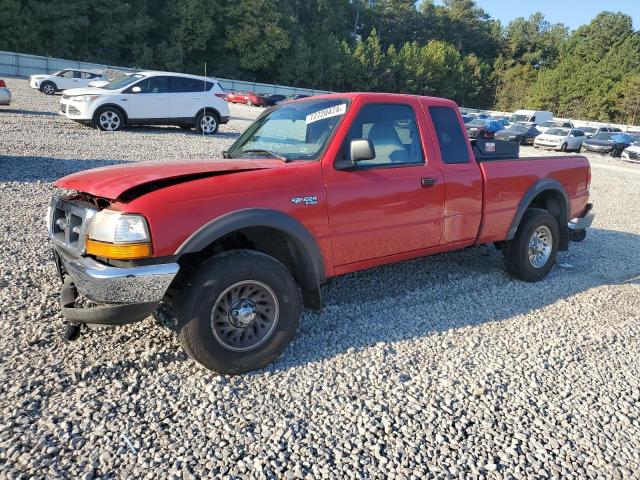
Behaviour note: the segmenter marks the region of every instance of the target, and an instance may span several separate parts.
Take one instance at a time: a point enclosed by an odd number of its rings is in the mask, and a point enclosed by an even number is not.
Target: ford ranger
[[[60,299],[70,338],[78,335],[80,325],[121,325],[141,320],[153,313],[163,299],[174,307],[181,344],[188,354],[207,368],[223,373],[241,373],[262,367],[280,355],[295,334],[302,308],[321,309],[321,285],[334,276],[413,258],[483,244],[493,244],[502,251],[507,271],[514,277],[529,282],[541,281],[553,266],[558,252],[583,239],[594,215],[588,200],[591,176],[588,160],[581,156],[519,158],[517,145],[506,142],[468,139],[457,105],[450,100],[399,94],[353,93],[322,95],[283,104],[265,111],[218,160],[135,163],[94,169],[69,175],[54,183],[66,192],[52,198],[47,223],[62,284]]]

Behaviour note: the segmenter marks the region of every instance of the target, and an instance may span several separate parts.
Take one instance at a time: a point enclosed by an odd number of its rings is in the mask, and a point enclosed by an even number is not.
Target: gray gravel
[[[640,467],[640,207],[640,167],[607,158],[594,158],[592,193],[598,215],[586,241],[559,255],[559,264],[543,283],[531,284],[509,280],[495,249],[479,247],[343,276],[324,288],[325,310],[304,315],[297,337],[281,358],[263,371],[237,377],[215,376],[183,355],[169,326],[172,320],[169,309],[133,326],[88,332],[79,342],[65,343],[60,337],[62,321],[57,304],[58,282],[48,249],[43,218],[55,178],[85,168],[125,161],[216,157],[261,109],[232,105],[233,120],[215,137],[206,138],[174,128],[141,128],[110,134],[79,126],[57,116],[58,100],[28,89],[24,80],[8,80],[15,103],[0,109],[0,478],[160,478],[185,479],[204,477],[247,478],[638,478]]]

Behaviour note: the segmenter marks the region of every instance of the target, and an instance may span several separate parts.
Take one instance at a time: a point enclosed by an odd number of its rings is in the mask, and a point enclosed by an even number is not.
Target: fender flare
[[[569,241],[568,234],[569,212],[569,198],[563,186],[558,180],[550,178],[543,178],[534,183],[526,192],[520,201],[513,219],[511,223],[505,241],[513,240],[525,212],[529,207],[535,197],[544,192],[549,191],[554,193],[561,198],[559,205],[561,210],[559,223],[560,239],[560,250],[567,250]]]
[[[222,118],[222,116],[218,110],[216,108],[212,107],[202,107],[197,111],[193,118],[195,119],[203,112],[209,110],[216,114],[217,118],[218,116],[218,121],[220,122]]]
[[[318,244],[315,238],[304,225],[294,218],[280,211],[262,208],[247,208],[225,214],[203,225],[184,241],[176,251],[176,255],[180,256],[186,254],[200,252],[217,240],[233,232],[252,227],[265,227],[277,230],[290,237],[297,247],[302,275],[301,280],[303,293],[308,292],[318,297],[311,304],[321,303],[320,292],[320,284],[325,282],[326,276],[322,254]]]

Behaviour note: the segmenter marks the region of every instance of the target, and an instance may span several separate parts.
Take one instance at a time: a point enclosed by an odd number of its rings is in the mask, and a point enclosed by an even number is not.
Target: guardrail
[[[133,72],[142,70],[124,67],[70,60],[5,51],[0,51],[0,75],[16,77],[27,77],[34,74],[52,73],[63,69],[110,70],[116,70],[126,72]],[[220,83],[223,88],[228,91],[251,91],[263,93],[286,95],[302,94],[311,95],[329,92],[326,91],[271,84],[220,78],[213,75]]]
[[[27,77],[32,74],[51,73],[65,69],[82,69],[117,70],[127,72],[133,72],[142,70],[132,68],[61,59],[13,52],[0,51],[0,75],[19,77]],[[328,93],[327,91],[301,88],[296,87],[220,78],[214,76],[226,91],[251,91],[263,93],[286,95],[303,94],[310,95]],[[624,131],[640,131],[640,126],[623,125],[573,119],[574,125],[579,126],[612,126],[620,128]],[[481,110],[461,107],[462,112],[485,112],[491,115],[504,116],[510,116],[512,113],[486,110]],[[568,119],[557,118],[556,120],[563,121]]]

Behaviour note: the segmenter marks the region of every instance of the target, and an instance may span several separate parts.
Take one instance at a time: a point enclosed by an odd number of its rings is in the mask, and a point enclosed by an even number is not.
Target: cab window
[[[344,155],[348,158],[350,154],[348,146],[353,139],[368,139],[372,142],[375,152],[375,158],[358,162],[358,166],[367,167],[424,164],[424,158],[420,142],[420,137],[414,112],[410,105],[398,104],[370,104],[365,106],[360,110],[347,135],[343,149]]]
[[[470,162],[466,138],[459,121],[457,113],[453,108],[440,106],[430,106],[429,111],[436,132],[442,160],[445,164],[458,164]]]

